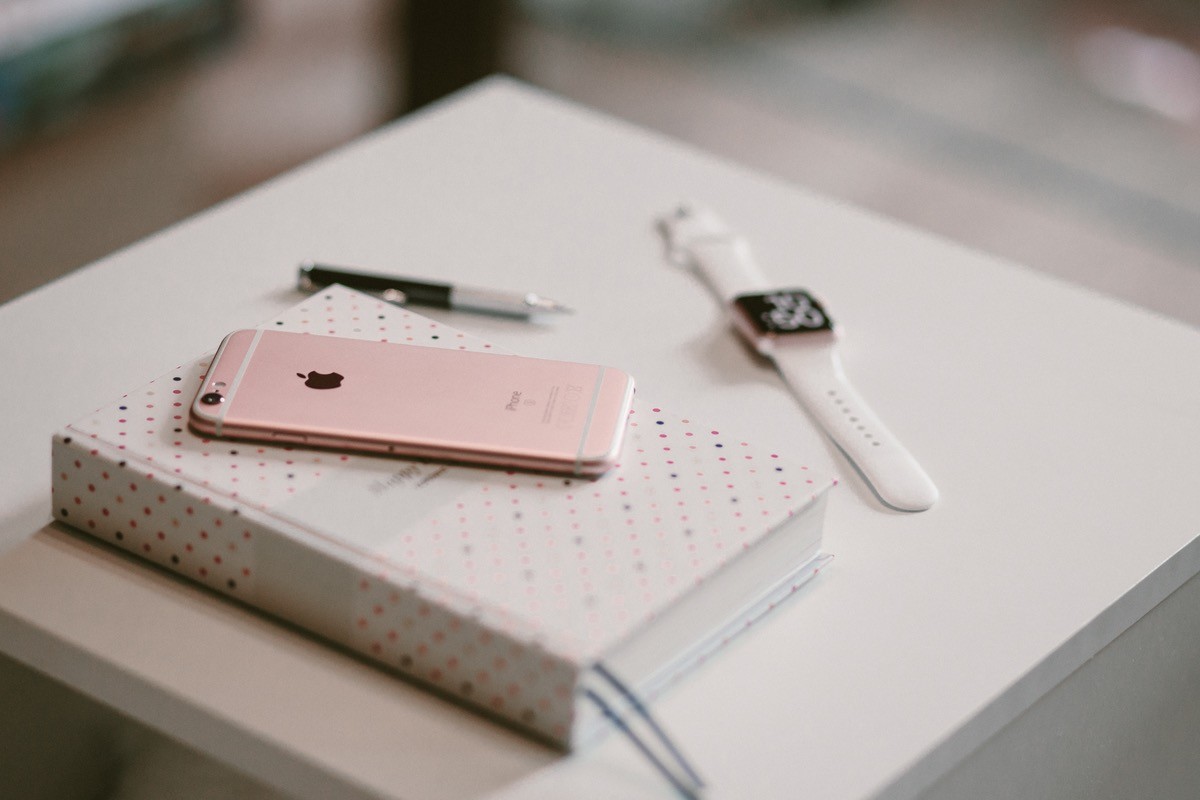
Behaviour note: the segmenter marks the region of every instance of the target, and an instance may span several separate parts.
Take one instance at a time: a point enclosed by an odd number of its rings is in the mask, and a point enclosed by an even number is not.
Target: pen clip
[[[312,263],[304,263],[299,267],[297,277],[297,287],[299,291],[310,293],[315,291],[319,288],[312,278],[310,274],[312,267]]]

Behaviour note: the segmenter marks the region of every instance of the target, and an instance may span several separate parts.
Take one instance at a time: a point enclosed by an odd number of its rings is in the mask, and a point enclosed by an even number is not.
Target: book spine
[[[52,500],[55,519],[213,590],[307,629],[367,659],[563,749],[569,748],[575,723],[575,699],[580,670],[577,664],[443,601],[437,592],[383,563],[361,558],[337,558],[313,545],[275,518],[184,480],[157,465],[134,461],[116,446],[66,430],[52,441]]]

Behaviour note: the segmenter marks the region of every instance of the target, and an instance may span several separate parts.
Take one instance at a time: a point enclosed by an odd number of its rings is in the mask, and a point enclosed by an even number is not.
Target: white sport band
[[[892,435],[847,380],[834,347],[835,337],[829,324],[819,304],[797,289],[779,292],[780,313],[809,313],[818,324],[811,334],[777,336],[755,333],[744,322],[745,315],[735,304],[736,298],[763,294],[769,301],[772,288],[759,268],[745,239],[733,234],[716,215],[704,210],[683,206],[661,222],[673,258],[694,268],[733,313],[735,325],[763,355],[771,358],[795,397],[849,460],[884,504],[902,511],[922,511],[931,507],[939,497],[936,486],[908,451]],[[799,304],[792,302],[793,294],[801,299]]]

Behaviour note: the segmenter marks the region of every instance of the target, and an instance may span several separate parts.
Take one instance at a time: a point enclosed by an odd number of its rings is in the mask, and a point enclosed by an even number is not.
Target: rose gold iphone
[[[599,475],[613,466],[619,454],[633,393],[633,381],[626,373],[602,366],[269,330],[239,330],[225,337],[191,406],[190,425],[197,432],[208,435],[362,451],[587,476]]]

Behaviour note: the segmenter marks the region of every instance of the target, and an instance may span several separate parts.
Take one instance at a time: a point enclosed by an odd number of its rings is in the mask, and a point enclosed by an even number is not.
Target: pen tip
[[[530,293],[525,296],[524,302],[531,312],[571,313],[574,313],[573,309],[565,305],[554,300]]]

